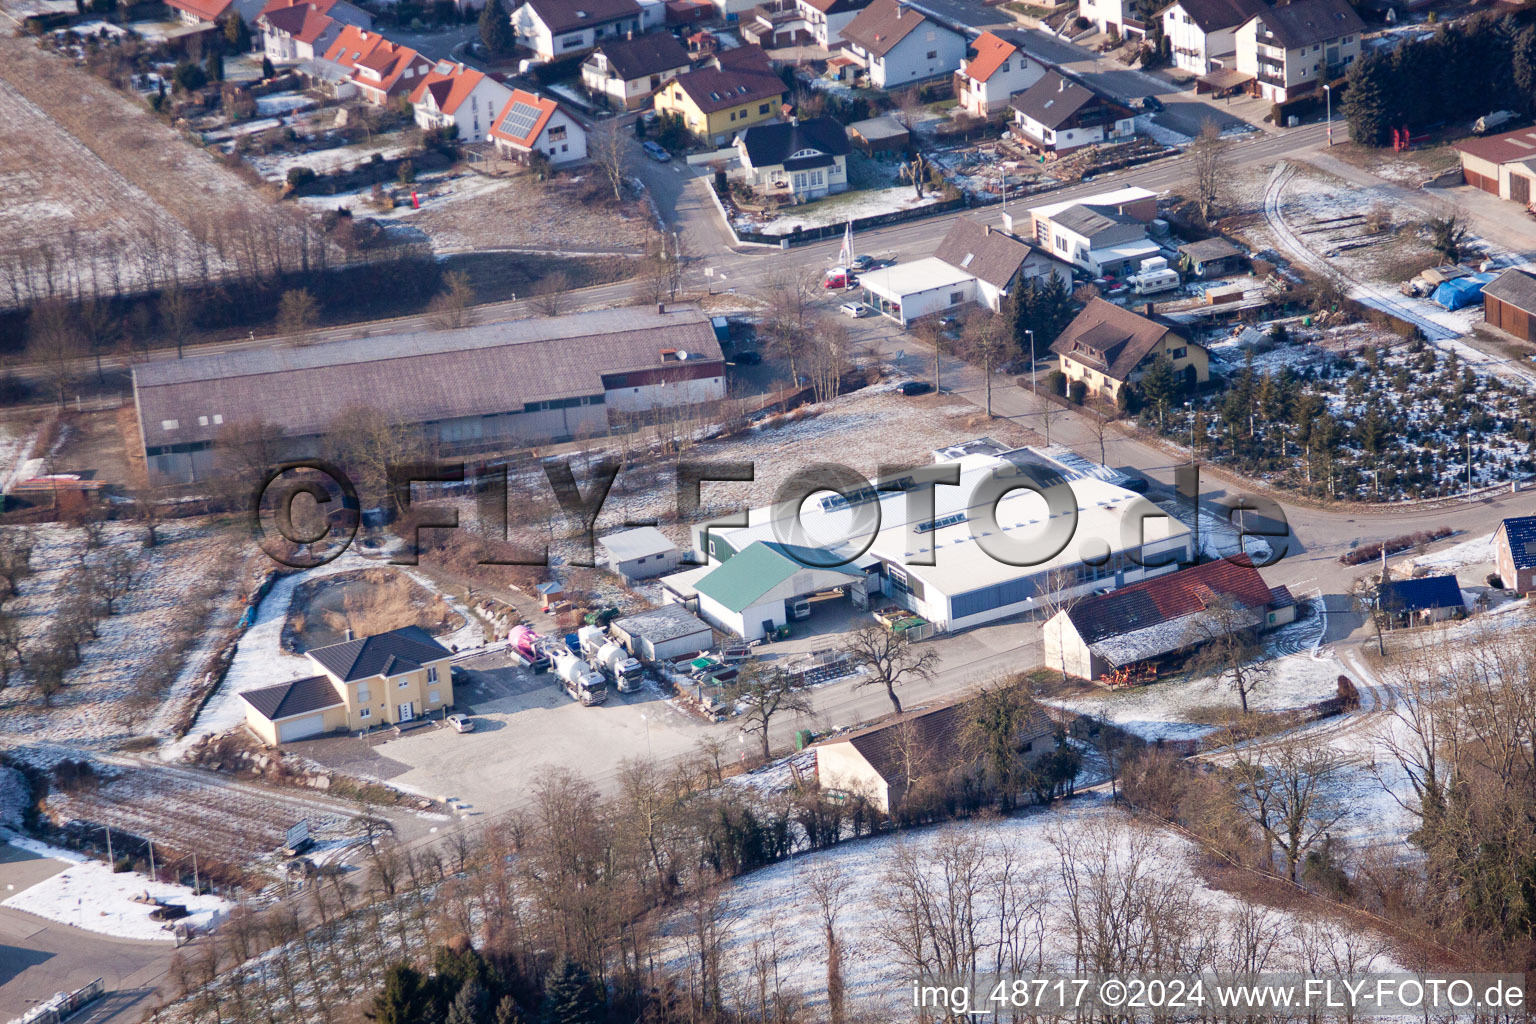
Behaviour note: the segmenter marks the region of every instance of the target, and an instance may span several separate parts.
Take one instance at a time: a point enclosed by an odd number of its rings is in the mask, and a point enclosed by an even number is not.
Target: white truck
[[[609,640],[598,649],[595,656],[597,666],[607,675],[621,693],[630,693],[639,690],[643,681],[643,668],[640,662],[631,656],[627,650],[617,642]]]
[[[581,659],[567,652],[556,655],[553,667],[562,687],[573,699],[577,700],[584,706],[592,706],[603,703],[607,696],[607,681],[603,674],[593,669]]]
[[[1131,276],[1126,279],[1136,294],[1144,295],[1162,292],[1176,288],[1182,283],[1179,273],[1168,265],[1165,257],[1155,257],[1144,261],[1141,265],[1137,274]]]

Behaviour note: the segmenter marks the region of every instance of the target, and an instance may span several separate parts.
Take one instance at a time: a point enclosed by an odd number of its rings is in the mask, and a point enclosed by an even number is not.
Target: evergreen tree
[[[269,57],[264,56],[262,62],[262,79],[269,79],[275,76],[275,67]]]
[[[501,0],[487,0],[481,11],[478,24],[481,41],[493,55],[500,55],[510,52],[516,44],[515,34],[510,23],[510,18]]]
[[[526,1024],[525,1018],[521,1013],[516,1003],[511,996],[503,996],[496,1006],[493,1024]]]
[[[232,52],[237,53],[243,53],[249,51],[251,44],[251,34],[243,19],[236,13],[231,13],[226,16],[223,26],[223,33],[225,41]]]
[[[490,1002],[489,994],[475,978],[471,977],[459,989],[446,1015],[446,1024],[486,1024],[489,1018]]]
[[[541,1016],[543,1024],[600,1024],[602,1017],[600,998],[589,974],[579,963],[563,959],[545,981],[545,994]]]
[[[215,82],[223,81],[224,75],[223,56],[219,51],[209,52],[206,62],[205,68],[208,80]]]
[[[1341,107],[1341,113],[1348,123],[1351,140],[1367,146],[1383,146],[1389,143],[1392,128],[1389,102],[1390,58],[1375,54],[1361,56],[1351,64],[1347,76],[1347,89]]]
[[[375,995],[371,1009],[366,1012],[366,1016],[379,1024],[419,1024],[429,1018],[431,1000],[420,974],[406,964],[396,964],[388,969],[382,990]]]
[[[1157,411],[1161,419],[1177,395],[1178,383],[1171,359],[1164,353],[1160,353],[1149,366],[1140,383],[1140,388],[1148,406]]]
[[[1512,82],[1518,94],[1517,105],[1522,112],[1529,112],[1536,108],[1536,25],[1529,25],[1518,30],[1512,38],[1511,71]]]

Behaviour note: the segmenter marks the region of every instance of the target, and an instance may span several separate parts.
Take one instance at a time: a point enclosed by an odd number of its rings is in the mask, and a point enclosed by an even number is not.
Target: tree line
[[[1407,38],[1389,52],[1367,51],[1349,67],[1342,107],[1352,140],[1370,146],[1388,145],[1394,129],[1406,127],[1416,132],[1449,121],[1473,118],[1504,108],[1528,115],[1536,110],[1536,26],[1527,13],[1483,14],[1441,26],[1430,39]]]

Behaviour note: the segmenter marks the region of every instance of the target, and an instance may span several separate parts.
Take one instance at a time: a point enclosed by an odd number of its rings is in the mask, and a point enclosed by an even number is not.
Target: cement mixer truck
[[[643,681],[643,668],[638,660],[630,656],[623,646],[616,642],[609,640],[598,649],[595,656],[596,664],[615,685],[621,693],[630,693],[640,689]]]
[[[560,684],[571,697],[587,707],[603,703],[607,696],[607,681],[603,674],[593,669],[578,657],[568,653],[560,653],[554,657],[554,670]]]
[[[550,662],[544,648],[545,638],[526,625],[518,625],[509,633],[509,642],[507,650],[514,660],[534,671],[543,671],[549,668]]]

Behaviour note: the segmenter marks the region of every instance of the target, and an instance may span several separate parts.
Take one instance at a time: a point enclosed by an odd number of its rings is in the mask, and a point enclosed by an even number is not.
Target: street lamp
[[[1037,369],[1035,355],[1034,331],[1027,329],[1025,331],[1029,338],[1029,350],[1030,360],[1032,396],[1037,397]]]
[[[1330,148],[1332,144],[1331,115],[1331,85],[1326,83],[1323,87],[1325,94],[1325,100],[1327,108],[1327,126],[1326,130],[1327,140],[1327,144]]]
[[[1186,410],[1189,414],[1190,426],[1190,438],[1191,460],[1192,465],[1196,462],[1197,456],[1195,445],[1195,417],[1191,401],[1184,402]]]
[[[647,748],[648,760],[654,760],[649,732],[649,723],[648,716],[645,712],[641,712],[640,716],[645,723],[645,731],[647,742]]]

